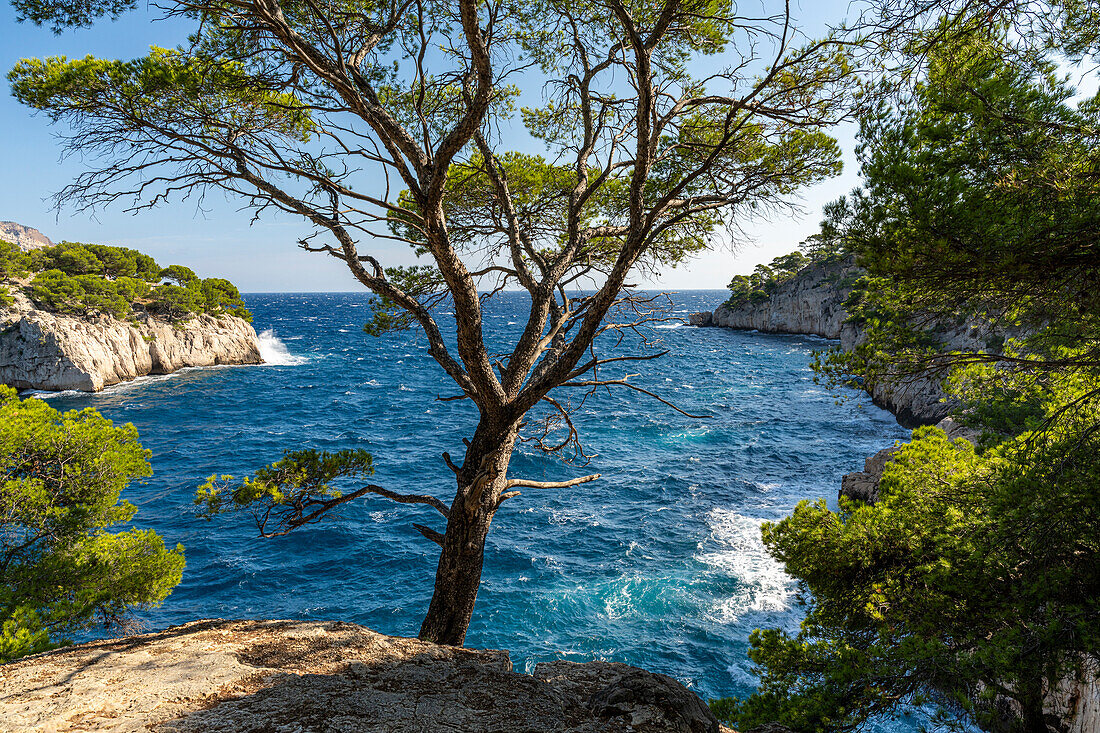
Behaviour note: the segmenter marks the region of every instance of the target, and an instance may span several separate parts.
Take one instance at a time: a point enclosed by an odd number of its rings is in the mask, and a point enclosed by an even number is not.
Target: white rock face
[[[88,318],[47,312],[35,308],[25,295],[14,291],[15,306],[0,310],[0,383],[22,389],[98,391],[107,386],[149,374],[167,374],[182,368],[226,364],[257,364],[262,362],[257,334],[249,323],[237,317],[200,315],[177,328],[167,322],[147,317],[134,325],[108,316]]]
[[[724,304],[714,311],[710,325],[737,329],[758,330],[762,332],[815,335],[831,338],[841,338],[847,316],[843,304],[852,287],[844,284],[844,279],[857,272],[853,261],[849,259],[844,262],[810,266],[780,286],[768,300],[758,303],[748,303],[732,308]]]
[[[691,319],[693,325],[714,326],[774,333],[815,335],[840,340],[841,349],[850,350],[862,342],[863,334],[858,326],[846,322],[848,315],[843,305],[861,271],[851,257],[841,262],[811,265],[777,288],[766,301],[731,307],[723,304],[711,314],[694,314]],[[901,424],[910,427],[935,424],[947,416],[954,406],[942,388],[942,376],[924,374],[872,385],[868,391],[874,403],[893,413]],[[992,329],[967,323],[946,328],[935,335],[952,350],[984,350]]]
[[[14,244],[24,251],[28,251],[54,245],[51,240],[36,229],[28,227],[9,221],[1,221],[0,226],[0,239]]]

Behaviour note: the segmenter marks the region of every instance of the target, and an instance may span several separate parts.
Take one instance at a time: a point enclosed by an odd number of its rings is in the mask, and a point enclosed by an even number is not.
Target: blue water
[[[628,371],[647,373],[637,381],[707,419],[690,419],[629,390],[593,397],[576,418],[588,452],[596,455],[586,469],[566,466],[521,443],[510,475],[544,480],[601,472],[599,482],[564,490],[531,490],[505,503],[495,518],[486,553],[485,571],[467,645],[508,649],[519,671],[553,658],[620,660],[674,676],[705,697],[749,693],[753,688],[746,651],[749,631],[762,626],[796,627],[800,616],[793,585],[760,544],[759,523],[784,517],[800,499],[835,498],[842,474],[859,468],[867,455],[908,434],[887,414],[857,395],[838,405],[835,395],[814,384],[808,364],[823,340],[667,325],[652,332],[671,353]],[[276,539],[260,539],[247,516],[197,519],[192,502],[195,487],[212,473],[240,475],[279,458],[287,448],[367,448],[376,458],[376,483],[400,492],[432,493],[450,503],[454,478],[439,456],[444,450],[459,457],[476,421],[468,403],[434,401],[455,392],[415,331],[372,338],[361,331],[369,313],[366,294],[258,294],[245,297],[274,365],[201,369],[136,381],[92,396],[66,393],[50,398],[58,409],[92,406],[116,421],[134,423],[151,454],[155,476],[126,495],[140,509],[135,522],[186,548],[187,566],[182,583],[160,608],[142,616],[150,629],[204,617],[336,619],[353,621],[389,634],[416,635],[432,589],[437,549],[410,526],[416,522],[443,529],[435,510],[371,498],[345,508],[337,518]],[[505,294],[489,306],[485,329],[498,341],[518,334],[526,305],[518,294]],[[674,294],[676,316],[716,307],[725,293],[698,291]]]

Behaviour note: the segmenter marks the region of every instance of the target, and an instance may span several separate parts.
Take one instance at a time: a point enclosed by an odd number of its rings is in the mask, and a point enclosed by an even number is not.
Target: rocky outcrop
[[[152,634],[76,646],[24,659],[0,667],[0,732],[135,731],[242,733],[266,731],[415,733],[430,732],[589,733],[718,733],[723,729],[700,699],[673,679],[622,664],[553,662],[537,664],[531,676],[514,672],[507,652],[446,647],[407,638],[385,636],[354,624],[334,622],[208,620],[190,623]]]
[[[765,301],[749,302],[735,306],[721,305],[714,311],[709,325],[774,333],[817,335],[829,338],[841,338],[847,316],[843,304],[851,290],[852,283],[860,273],[852,258],[840,262],[810,265],[782,284]]]
[[[9,221],[1,221],[0,226],[0,239],[14,244],[24,251],[28,251],[55,245],[51,240],[36,229],[28,227]]]
[[[14,306],[0,309],[0,383],[22,389],[98,391],[107,386],[149,374],[166,374],[183,368],[224,364],[256,364],[262,362],[257,335],[250,323],[238,317],[202,315],[178,325],[146,316],[133,323],[106,316],[78,317],[39,310],[22,292],[12,292]]]
[[[712,313],[697,313],[689,317],[690,324],[775,333],[813,335],[839,340],[841,349],[849,350],[861,343],[864,337],[859,326],[850,322],[843,305],[862,271],[851,257],[838,262],[812,264],[777,287],[766,300],[731,306],[724,303]],[[875,404],[893,413],[903,426],[933,425],[948,416],[955,405],[943,390],[941,376],[919,375],[889,382],[876,382],[867,391]],[[993,333],[989,327],[966,322],[942,326],[934,335],[950,350],[984,350]]]

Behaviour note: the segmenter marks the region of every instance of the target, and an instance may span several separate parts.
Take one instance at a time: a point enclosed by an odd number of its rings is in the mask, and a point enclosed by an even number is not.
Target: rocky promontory
[[[713,311],[693,314],[690,318],[691,325],[721,327],[770,333],[812,335],[839,340],[841,349],[850,350],[863,341],[863,329],[849,321],[844,305],[862,271],[851,257],[835,262],[811,264],[777,286],[766,299],[752,300],[735,305],[723,304]],[[942,378],[935,375],[915,375],[890,382],[882,381],[869,386],[868,392],[874,403],[894,414],[902,426],[934,425],[949,415],[955,406],[942,387]],[[935,335],[948,349],[968,351],[983,350],[991,335],[989,328],[970,323],[944,325]]]
[[[353,624],[336,622],[203,620],[144,635],[80,645],[25,658],[0,667],[0,732],[157,731],[220,733],[299,732],[423,733],[428,731],[474,733],[718,733],[723,730],[707,706],[690,691],[669,677],[618,663],[553,661],[537,664],[531,675],[514,672],[507,652],[442,646],[407,638],[386,636]]]
[[[0,383],[20,389],[100,391],[107,386],[151,374],[167,374],[183,368],[230,364],[262,364],[257,334],[251,324],[241,318],[226,314],[215,316],[201,314],[181,323],[173,323],[144,315],[128,321],[104,315],[78,317],[39,309],[22,292],[11,293],[13,303],[6,307],[0,305]]]

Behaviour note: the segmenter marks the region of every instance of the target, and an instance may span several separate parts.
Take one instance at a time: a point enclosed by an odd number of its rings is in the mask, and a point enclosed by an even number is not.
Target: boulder
[[[702,327],[708,327],[713,325],[713,312],[698,312],[689,315],[689,324],[693,326]]]

